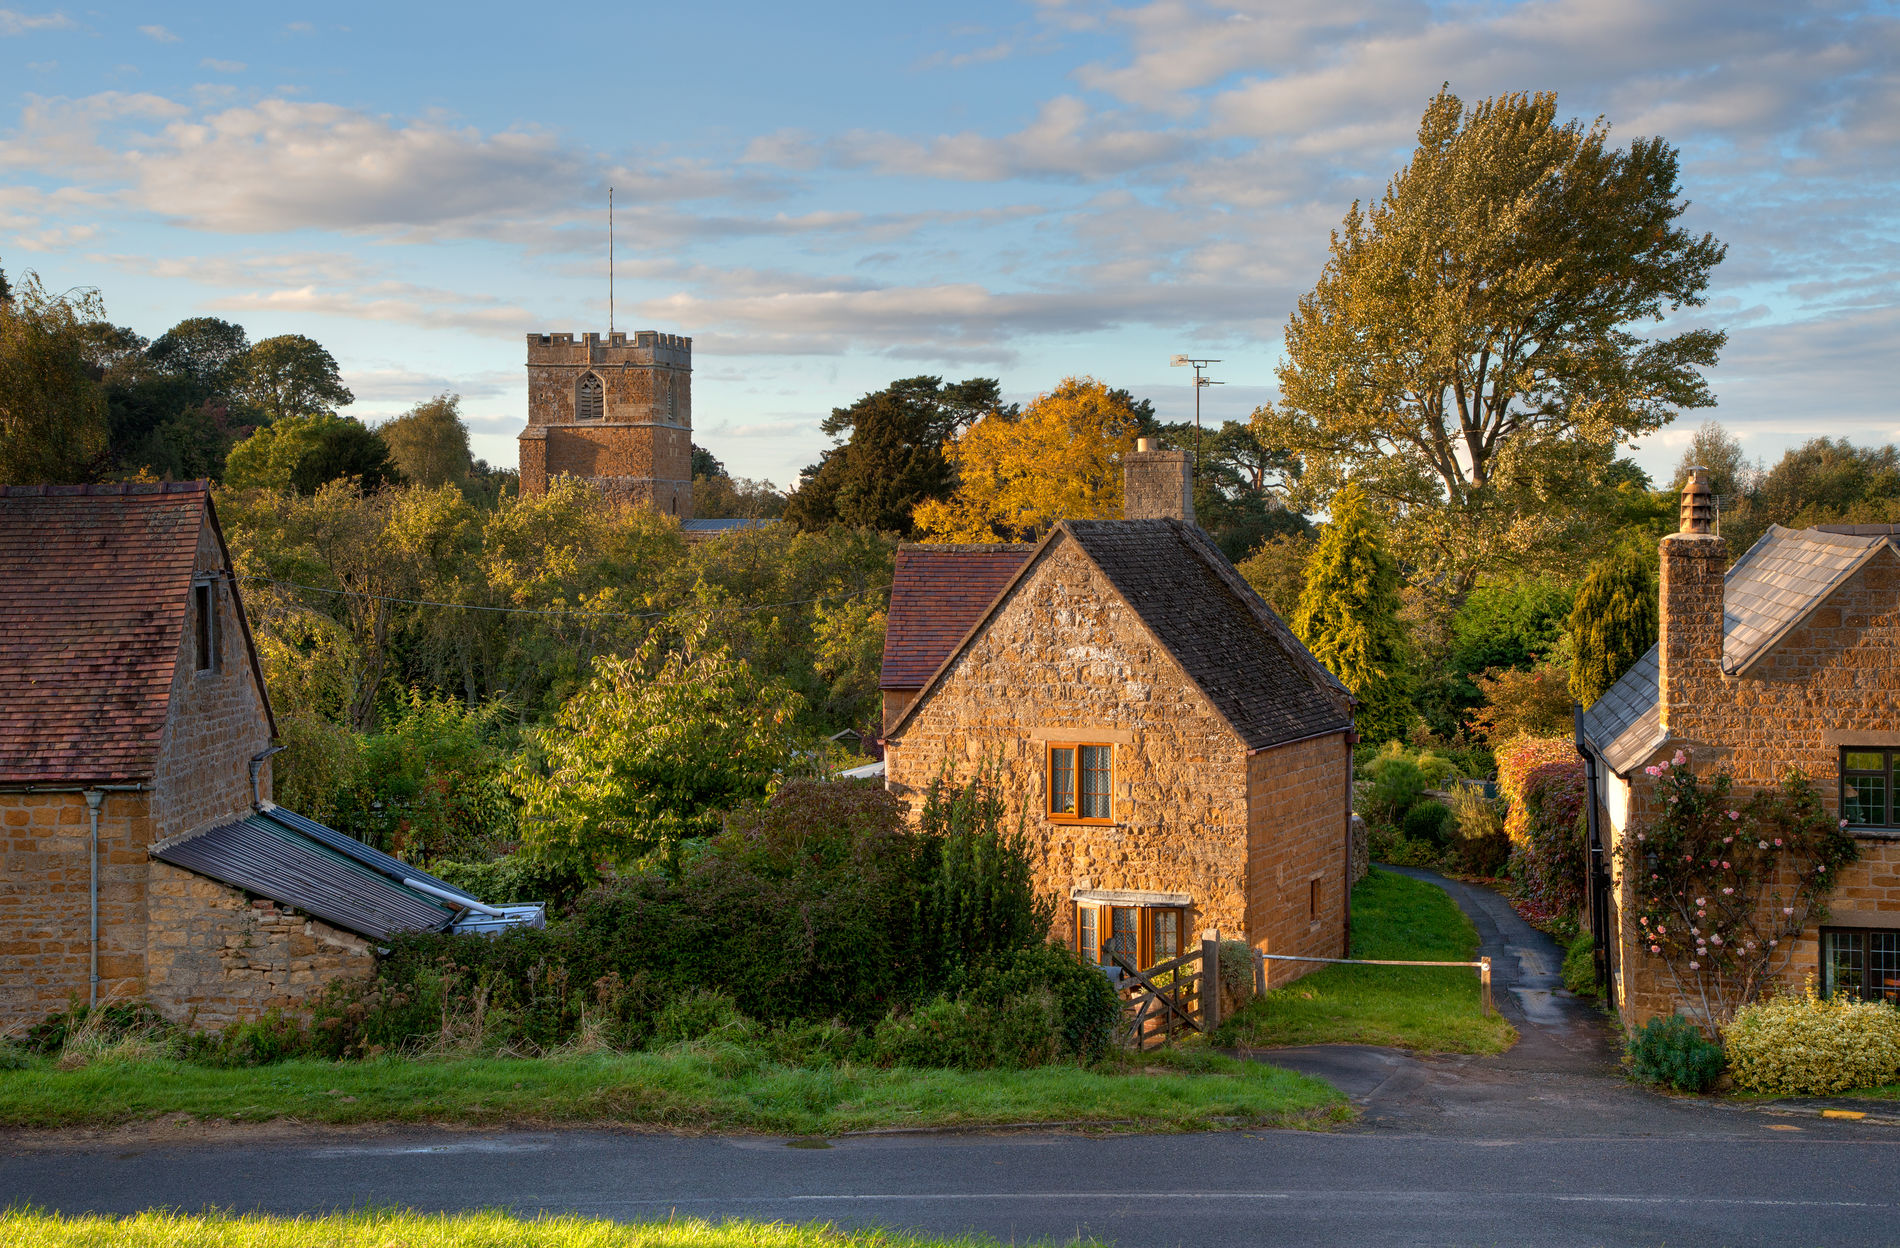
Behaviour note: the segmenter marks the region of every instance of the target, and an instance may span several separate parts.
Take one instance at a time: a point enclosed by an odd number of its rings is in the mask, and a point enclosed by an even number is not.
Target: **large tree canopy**
[[[1137,436],[1156,429],[1152,405],[1089,377],[1071,377],[1015,415],[998,411],[976,422],[945,449],[959,481],[953,496],[920,504],[915,513],[916,526],[930,541],[975,542],[1027,540],[1059,518],[1120,518],[1122,502],[1121,459],[1134,448]]]
[[[92,344],[85,325],[102,317],[103,307],[96,292],[57,296],[46,292],[36,274],[29,271],[0,307],[0,483],[25,484],[84,482],[93,478],[106,452],[106,402],[91,368]]]
[[[332,412],[353,402],[353,393],[343,384],[337,362],[328,350],[304,335],[290,334],[266,339],[253,346],[235,362],[240,393],[266,420],[273,421],[290,416],[309,416]]]
[[[411,410],[376,427],[375,432],[387,447],[389,459],[407,480],[432,488],[446,484],[463,485],[473,469],[468,430],[460,416],[458,394],[445,393],[416,405]]]
[[[997,381],[979,378],[946,385],[937,377],[926,376],[900,380],[832,413],[822,427],[835,436],[850,435],[804,472],[804,481],[785,507],[785,517],[806,530],[838,523],[906,534],[912,531],[912,511],[922,502],[947,495],[956,480],[943,450],[945,440],[983,411],[998,409]]]
[[[1676,224],[1688,205],[1679,198],[1677,152],[1660,138],[1638,139],[1626,150],[1609,148],[1604,123],[1558,122],[1554,93],[1505,95],[1468,108],[1443,89],[1425,109],[1414,155],[1372,207],[1355,203],[1336,232],[1323,275],[1289,320],[1279,402],[1255,414],[1260,439],[1305,461],[1302,493],[1322,503],[1350,477],[1396,519],[1400,552],[1416,580],[1461,596],[1488,567],[1547,563],[1580,538],[1628,471],[1616,460],[1615,447],[1713,399],[1700,370],[1714,364],[1726,335],[1705,328],[1645,339],[1630,327],[1703,302],[1711,270],[1726,251],[1711,235],[1694,236]]]

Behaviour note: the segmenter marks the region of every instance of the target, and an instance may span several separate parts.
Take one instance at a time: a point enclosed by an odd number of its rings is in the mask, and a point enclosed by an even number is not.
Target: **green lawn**
[[[296,1219],[220,1214],[196,1215],[149,1211],[123,1219],[93,1216],[64,1218],[13,1210],[0,1212],[0,1242],[15,1248],[312,1248],[566,1248],[986,1248],[999,1242],[985,1237],[934,1238],[889,1231],[846,1231],[824,1226],[796,1226],[750,1222],[713,1223],[692,1219],[626,1224],[564,1216],[524,1220],[500,1213],[421,1214],[412,1212],[376,1211]]]
[[[1147,1128],[1185,1130],[1237,1124],[1316,1127],[1351,1116],[1337,1090],[1321,1081],[1201,1051],[1115,1059],[1093,1070],[1061,1065],[1018,1071],[909,1070],[854,1066],[786,1067],[740,1047],[710,1045],[663,1052],[532,1059],[379,1060],[341,1063],[297,1061],[249,1069],[216,1069],[169,1060],[96,1063],[62,1072],[46,1060],[0,1075],[0,1126],[43,1127],[115,1124],[182,1112],[197,1118],[252,1122],[282,1118],[331,1123],[408,1122],[599,1122],[806,1134],[895,1127],[965,1126],[1024,1122],[1134,1124]]]
[[[1214,1039],[1218,1046],[1276,1047],[1342,1043],[1385,1045],[1430,1052],[1496,1053],[1515,1042],[1515,1030],[1495,1014],[1481,1018],[1476,969],[1328,966],[1253,1001],[1224,1024]],[[1353,957],[1416,960],[1464,960],[1473,958],[1479,942],[1475,928],[1443,890],[1424,882],[1375,868],[1353,891]]]

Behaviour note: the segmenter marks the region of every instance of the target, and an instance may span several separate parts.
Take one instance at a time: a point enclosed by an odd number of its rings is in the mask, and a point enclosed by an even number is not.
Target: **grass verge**
[[[213,1214],[197,1216],[166,1212],[145,1212],[125,1218],[86,1216],[69,1218],[13,1210],[0,1212],[0,1241],[18,1248],[309,1248],[312,1244],[330,1248],[563,1248],[984,1248],[999,1242],[987,1237],[934,1238],[881,1230],[847,1231],[828,1226],[670,1220],[662,1223],[622,1224],[568,1216],[521,1219],[493,1212],[446,1214],[376,1211],[297,1219]]]
[[[1093,1069],[1064,1066],[975,1072],[777,1064],[737,1045],[704,1044],[654,1052],[549,1058],[380,1059],[362,1062],[295,1061],[247,1069],[215,1069],[174,1061],[103,1061],[65,1072],[43,1060],[0,1075],[0,1127],[107,1126],[181,1113],[199,1118],[253,1123],[283,1118],[326,1123],[608,1123],[814,1135],[892,1127],[977,1126],[1010,1123],[1127,1123],[1147,1129],[1189,1130],[1236,1125],[1320,1126],[1351,1116],[1340,1093],[1323,1082],[1261,1065],[1193,1051],[1113,1059]]]
[[[1516,1039],[1515,1030],[1499,1016],[1481,1017],[1476,969],[1355,966],[1328,966],[1251,1001],[1224,1024],[1214,1039],[1216,1045],[1262,1047],[1349,1043],[1383,1045],[1430,1052],[1493,1053],[1507,1049]],[[1443,890],[1423,881],[1374,868],[1353,890],[1353,957],[1416,960],[1464,960],[1474,958],[1479,939],[1475,928]]]

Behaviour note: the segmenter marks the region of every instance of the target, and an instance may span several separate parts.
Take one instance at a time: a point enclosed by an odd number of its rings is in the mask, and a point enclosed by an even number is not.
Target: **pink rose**
[[[1637,833],[1637,838],[1640,842],[1646,840],[1646,834],[1641,832]]]
[[[1652,777],[1657,777],[1660,773],[1660,769],[1653,765],[1645,768],[1645,773]]]
[[[1722,869],[1726,870],[1731,869],[1731,863],[1725,860],[1721,864]]]
[[[1732,820],[1739,820],[1739,811],[1731,810],[1726,812],[1728,817]]]
[[[1848,821],[1844,818],[1840,820],[1839,826],[1844,830],[1848,825]]]
[[[1793,911],[1793,907],[1782,907],[1782,913],[1786,916],[1791,916]]]
[[[1705,906],[1707,902],[1705,897],[1699,897],[1695,899],[1695,903],[1698,907]]]
[[[1758,844],[1758,848],[1762,850],[1767,850],[1769,846],[1767,841],[1760,841]]]
[[[1677,750],[1671,760],[1674,765],[1680,766],[1686,762],[1686,756],[1682,750]]]
[[[1724,895],[1729,895],[1733,894],[1734,890],[1732,887],[1725,887],[1722,891]]]
[[[1660,945],[1652,944],[1650,950],[1652,954],[1660,954],[1661,950]]]
[[[1780,847],[1782,844],[1782,838],[1775,838],[1773,843],[1776,847]]]
[[[1723,942],[1719,934],[1711,937],[1711,943],[1719,947]]]
[[[1778,943],[1776,940],[1772,939],[1767,942],[1769,948],[1775,947]]]
[[[1699,963],[1695,961],[1691,961],[1688,965],[1689,969],[1694,970],[1699,969]]]

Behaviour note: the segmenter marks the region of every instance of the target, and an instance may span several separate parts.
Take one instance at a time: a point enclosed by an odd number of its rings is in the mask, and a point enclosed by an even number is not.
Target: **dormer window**
[[[604,414],[604,386],[599,376],[590,372],[582,376],[579,383],[576,404],[576,418],[582,420],[600,420]]]

